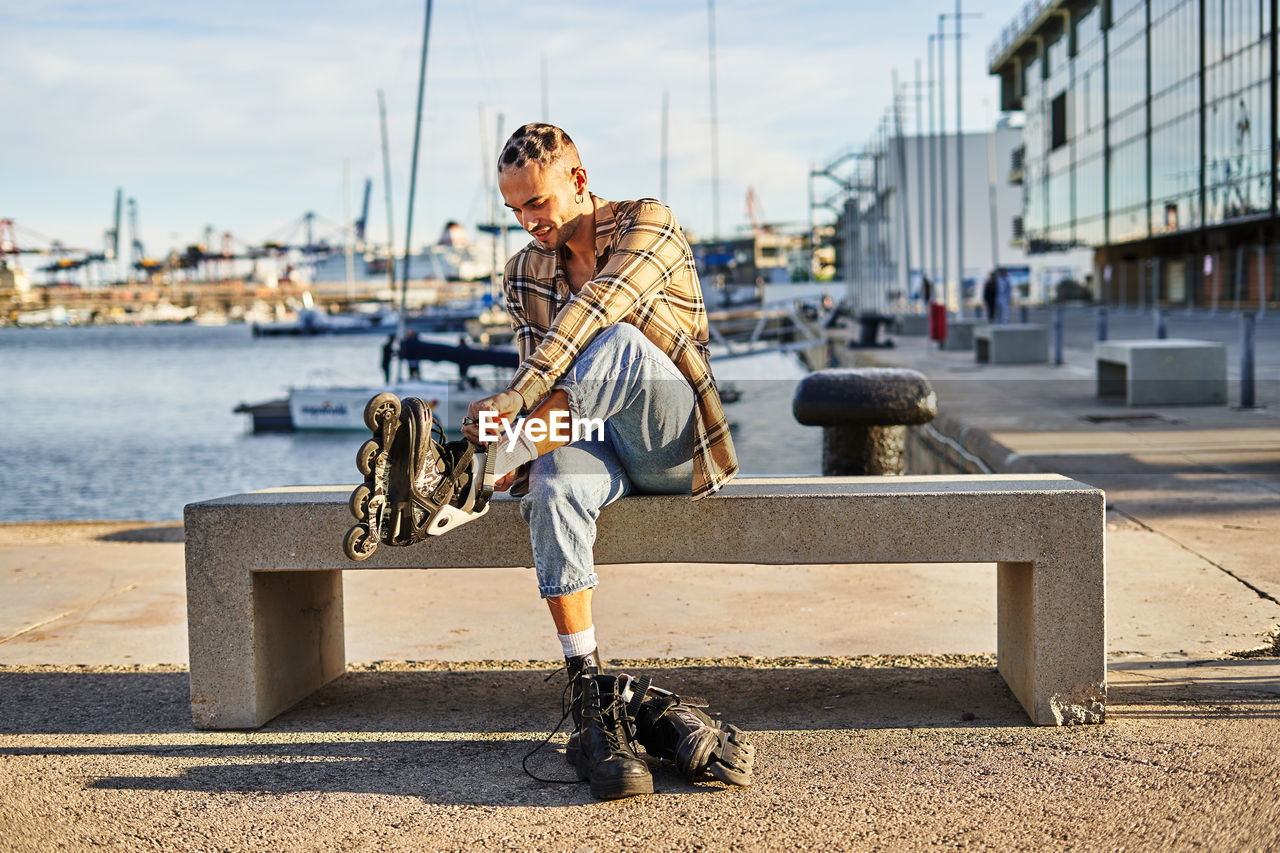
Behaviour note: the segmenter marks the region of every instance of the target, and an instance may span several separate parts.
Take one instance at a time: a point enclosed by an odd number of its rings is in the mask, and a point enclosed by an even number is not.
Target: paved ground
[[[938,387],[943,413],[934,427],[1000,470],[1055,470],[1101,486],[1108,491],[1109,719],[1103,727],[1034,729],[994,671],[994,572],[991,566],[802,567],[606,567],[598,616],[606,655],[630,659],[619,664],[713,698],[726,718],[748,729],[760,752],[760,772],[751,790],[689,784],[660,770],[657,796],[610,804],[593,802],[582,786],[542,785],[520,772],[520,759],[554,723],[562,676],[544,682],[557,652],[527,571],[347,573],[346,609],[351,673],[255,733],[194,732],[187,709],[181,529],[119,523],[0,526],[0,851],[112,845],[133,849],[918,849],[942,847],[1268,850],[1280,845],[1280,810],[1274,790],[1280,767],[1280,660],[1266,635],[1280,624],[1280,572],[1271,556],[1280,537],[1280,358],[1267,325],[1257,411],[1207,407],[1142,410],[1154,418],[1092,422],[1086,416],[1135,414],[1092,398],[1089,314],[1074,313],[1063,367],[977,367],[966,353],[939,353],[910,337],[878,360],[925,369]],[[1110,336],[1149,336],[1149,317],[1113,318]],[[1225,337],[1238,319],[1218,317],[1198,329]],[[534,761],[544,775],[564,772],[554,752]]]

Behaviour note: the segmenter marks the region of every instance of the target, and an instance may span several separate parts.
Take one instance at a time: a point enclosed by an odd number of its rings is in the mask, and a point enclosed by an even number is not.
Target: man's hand
[[[469,406],[468,413],[461,430],[464,437],[475,443],[482,443],[480,432],[480,423],[481,414],[487,412],[492,413],[486,419],[493,424],[486,437],[490,442],[502,439],[505,435],[502,424],[511,425],[524,405],[524,399],[514,390],[505,390],[495,395],[472,402]]]

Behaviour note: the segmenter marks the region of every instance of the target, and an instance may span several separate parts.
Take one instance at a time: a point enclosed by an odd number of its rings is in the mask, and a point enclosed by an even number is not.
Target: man
[[[511,424],[526,410],[526,424],[603,421],[604,433],[572,442],[548,429],[522,431],[516,443],[504,437],[494,450],[496,486],[522,496],[521,513],[529,525],[540,592],[549,607],[570,675],[576,736],[568,751],[599,797],[616,797],[653,790],[648,768],[609,729],[619,722],[606,712],[621,686],[600,672],[591,599],[597,582],[591,550],[599,509],[629,492],[712,494],[738,471],[732,441],[710,370],[706,316],[691,250],[670,210],[656,201],[608,202],[590,193],[576,147],[561,128],[529,123],[512,134],[498,158],[499,188],[507,207],[534,240],[506,263],[505,292],[521,363],[507,391],[472,403],[462,433],[473,442],[492,438],[495,421]]]
[[[466,440],[444,444],[431,439],[437,428],[425,403],[409,397],[403,414],[393,394],[375,396],[365,411],[375,437],[361,448],[357,463],[367,480],[352,496],[352,510],[363,523],[348,533],[347,556],[363,560],[380,542],[405,546],[484,514],[492,490],[511,489],[528,524],[540,593],[547,602],[566,661],[573,728],[566,754],[598,798],[617,798],[653,791],[650,770],[631,747],[632,732],[649,753],[672,760],[689,779],[710,776],[731,784],[750,785],[754,752],[733,726],[722,726],[672,693],[602,673],[592,613],[596,519],[602,507],[632,491],[710,495],[738,471],[733,444],[709,365],[707,322],[692,252],[671,211],[654,200],[608,202],[590,193],[576,147],[563,130],[548,124],[528,124],[514,132],[498,157],[499,186],[504,202],[534,240],[506,263],[505,294],[521,362],[507,390],[472,403],[461,429]]]

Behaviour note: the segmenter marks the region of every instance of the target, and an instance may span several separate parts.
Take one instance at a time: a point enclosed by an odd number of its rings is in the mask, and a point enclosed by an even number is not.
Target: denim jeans
[[[572,419],[601,419],[604,423],[604,438],[593,434],[539,457],[531,462],[529,492],[521,499],[520,512],[529,526],[540,593],[544,598],[567,595],[597,585],[593,556],[597,517],[603,507],[632,491],[651,493],[689,493],[692,483],[696,401],[693,390],[669,358],[632,325],[621,323],[602,329],[553,388],[566,391]]]

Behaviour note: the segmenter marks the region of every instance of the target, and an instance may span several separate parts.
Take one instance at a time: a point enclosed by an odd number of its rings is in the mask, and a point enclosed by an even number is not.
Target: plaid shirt
[[[505,293],[521,363],[510,385],[531,409],[553,386],[601,329],[620,322],[632,324],[669,357],[694,390],[697,404],[692,496],[695,500],[717,491],[736,474],[738,467],[731,436],[709,364],[707,318],[691,249],[671,210],[654,200],[611,202],[591,196],[596,207],[596,275],[575,295],[571,294],[565,270],[559,264],[558,253],[532,242],[508,261],[505,274]],[[527,472],[523,470],[516,484],[517,492],[525,487]]]

